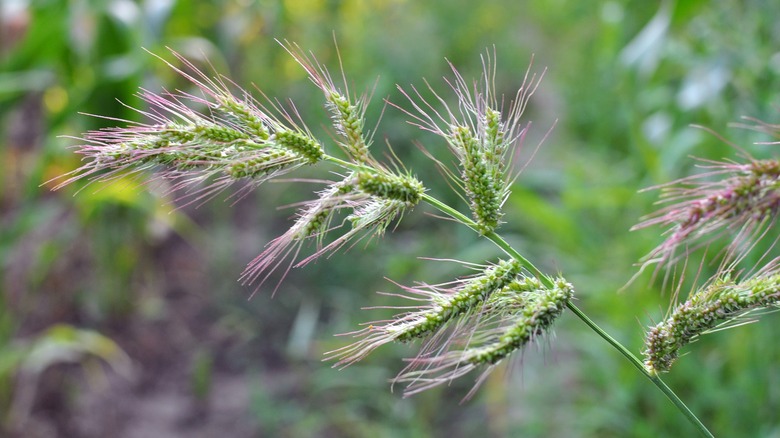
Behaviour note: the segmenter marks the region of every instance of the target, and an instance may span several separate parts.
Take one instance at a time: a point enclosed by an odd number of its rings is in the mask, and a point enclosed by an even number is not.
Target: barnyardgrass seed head
[[[436,285],[420,284],[414,287],[401,286],[403,293],[390,295],[407,299],[412,302],[421,302],[422,304],[410,307],[389,307],[406,310],[391,320],[371,322],[361,330],[349,334],[360,339],[354,343],[326,354],[326,359],[338,360],[335,366],[347,366],[361,360],[379,346],[395,341],[404,342],[428,338],[433,340],[427,343],[425,349],[436,349],[435,343],[446,338],[436,336],[444,332],[444,328],[467,315],[478,313],[488,298],[495,292],[510,284],[522,271],[521,264],[513,259],[485,267],[479,274],[463,278],[450,283]]]
[[[775,259],[758,272],[743,279],[736,279],[728,272],[723,272],[691,294],[685,302],[676,306],[663,321],[649,328],[645,338],[644,361],[646,369],[653,374],[667,372],[680,355],[680,350],[700,336],[714,331],[733,327],[753,321],[746,318],[757,316],[755,312],[761,310],[776,310],[780,301],[780,270]]]
[[[195,200],[204,200],[220,192],[238,180],[249,181],[238,193],[245,194],[253,187],[267,180],[292,171],[303,165],[318,163],[324,156],[323,148],[304,125],[296,123],[295,119],[271,102],[266,108],[242,90],[240,98],[234,95],[223,78],[209,78],[192,64],[174,52],[175,56],[184,63],[190,72],[168,65],[193,83],[203,93],[202,97],[183,92],[167,92],[155,93],[142,89],[139,95],[146,107],[137,111],[148,120],[141,123],[111,119],[127,125],[88,132],[77,147],[77,152],[84,155],[88,162],[64,177],[58,188],[80,179],[95,181],[108,180],[120,174],[153,168],[159,170],[158,177],[173,181],[173,190],[182,189]]]
[[[512,282],[492,295],[484,308],[475,317],[448,336],[448,343],[438,350],[425,352],[410,360],[408,365],[392,382],[405,384],[404,396],[409,396],[442,384],[446,384],[475,370],[482,369],[472,389],[463,400],[470,398],[497,364],[549,332],[553,324],[566,308],[567,302],[573,298],[574,291],[572,286],[562,278],[555,279],[551,288],[545,287],[537,278],[525,277]]]
[[[524,124],[521,117],[541,78],[527,71],[520,88],[507,108],[495,89],[495,55],[488,53],[483,59],[483,73],[480,80],[470,86],[451,63],[454,79],[446,81],[457,97],[457,109],[451,108],[445,99],[438,94],[431,85],[427,84],[438,106],[425,100],[422,93],[412,86],[410,93],[399,87],[400,91],[408,98],[414,110],[410,111],[399,108],[410,116],[414,125],[443,137],[458,160],[459,172],[450,170],[438,160],[443,170],[465,194],[480,233],[487,234],[495,230],[500,224],[503,216],[502,207],[509,194],[509,187],[517,175],[510,171],[515,150],[522,142],[530,124]]]
[[[365,93],[357,97],[351,94],[342,68],[341,73],[343,87],[338,87],[326,67],[320,63],[311,52],[306,52],[296,44],[284,41],[282,45],[295,60],[305,69],[313,83],[323,92],[326,100],[326,107],[330,114],[338,139],[339,145],[355,163],[366,164],[372,161],[369,149],[371,142],[371,134],[365,130],[365,111],[371,97]],[[339,62],[341,65],[341,59],[339,54]],[[338,54],[338,46],[336,48]]]
[[[680,180],[660,187],[663,191],[663,202],[672,203],[646,218],[632,229],[639,229],[657,225],[668,227],[667,235],[664,241],[645,258],[645,266],[655,263],[660,267],[667,266],[687,257],[690,252],[707,245],[725,232],[731,232],[734,237],[725,255],[723,266],[742,258],[776,221],[780,204],[780,161],[772,159],[766,160],[751,160],[746,163],[720,162],[710,163],[706,166],[707,172]]]

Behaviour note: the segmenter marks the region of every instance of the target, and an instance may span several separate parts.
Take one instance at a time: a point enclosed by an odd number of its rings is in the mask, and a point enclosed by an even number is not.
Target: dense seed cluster
[[[193,129],[194,137],[204,142],[227,143],[240,139],[246,139],[250,137],[247,134],[231,127],[208,122],[202,122],[194,125]]]
[[[553,285],[549,288],[537,278],[522,277],[514,280],[491,296],[486,305],[472,320],[470,324],[463,324],[447,337],[446,345],[427,346],[392,382],[405,384],[404,395],[411,395],[451,381],[479,368],[483,370],[472,390],[466,397],[470,397],[498,363],[510,356],[549,331],[555,321],[563,312],[574,293],[573,286],[561,278],[547,281]]]
[[[127,170],[139,170],[162,165],[160,177],[175,181],[174,188],[200,184],[205,187],[184,193],[203,199],[220,192],[239,179],[249,179],[251,183],[240,190],[253,187],[266,180],[294,170],[304,164],[315,164],[324,158],[323,148],[306,130],[293,124],[288,116],[283,121],[275,118],[262,111],[251,100],[243,101],[233,96],[221,85],[202,76],[194,76],[181,72],[215,101],[187,94],[155,93],[143,90],[140,96],[151,109],[142,113],[150,119],[151,123],[104,129],[87,133],[84,139],[86,144],[79,146],[79,152],[92,159],[71,173],[61,186],[79,179],[108,180],[118,173]],[[208,105],[209,113],[198,113],[187,105]]]
[[[236,161],[229,164],[226,169],[227,174],[234,178],[260,178],[269,175],[271,172],[284,170],[285,166],[296,162],[296,156],[290,152],[282,150],[270,150],[256,157]]]
[[[504,176],[496,169],[495,156],[486,156],[487,148],[483,147],[486,142],[481,142],[467,126],[454,126],[450,142],[453,148],[461,152],[461,175],[466,193],[469,199],[473,216],[479,228],[480,233],[486,234],[496,229],[502,216],[501,209],[504,195],[503,188],[505,182],[500,179]],[[494,133],[494,140],[499,134]]]
[[[639,229],[654,225],[670,226],[670,233],[663,243],[647,256],[647,263],[670,263],[687,254],[687,248],[705,244],[722,231],[733,230],[735,234],[729,255],[750,247],[752,242],[759,238],[764,230],[773,223],[780,209],[780,160],[754,160],[746,164],[724,163],[714,165],[710,172],[680,181],[664,188],[665,199],[674,203],[649,217],[633,229]],[[719,175],[728,175],[723,180],[712,182],[707,179]],[[684,254],[676,254],[681,247],[685,249]]]
[[[523,143],[528,126],[520,119],[539,82],[536,75],[526,72],[522,85],[507,107],[502,96],[497,96],[494,81],[495,59],[488,52],[483,60],[484,71],[480,80],[473,83],[466,81],[451,64],[454,78],[446,80],[457,98],[457,106],[451,105],[428,84],[429,90],[443,109],[439,109],[419,91],[412,86],[411,93],[401,89],[402,93],[409,99],[415,111],[402,110],[413,119],[411,123],[445,139],[449,148],[456,158],[459,169],[455,171],[438,159],[438,154],[431,153],[445,174],[452,179],[455,185],[464,191],[475,223],[474,227],[481,235],[488,235],[500,226],[503,215],[502,208],[510,192],[509,186],[515,177],[512,173],[512,163],[515,149]]]
[[[485,270],[481,275],[471,278],[451,294],[434,296],[430,308],[420,312],[416,312],[408,322],[402,321],[386,328],[388,332],[397,334],[396,340],[406,341],[430,335],[438,330],[449,321],[467,312],[474,310],[488,298],[493,293],[502,289],[515,280],[522,268],[518,261],[513,260],[503,261]]]
[[[573,287],[568,283],[559,279],[553,289],[537,289],[536,293],[528,294],[531,289],[527,286],[536,287],[536,285],[519,284],[517,289],[527,292],[519,296],[515,295],[519,300],[517,313],[512,316],[514,323],[509,327],[493,342],[487,345],[468,350],[464,354],[469,362],[476,365],[489,364],[495,364],[545,332],[561,314],[565,310],[566,304],[573,296]]]
[[[410,310],[406,306],[400,309],[408,309],[389,321],[378,321],[352,334],[361,339],[352,344],[327,354],[327,359],[338,359],[336,366],[347,366],[361,359],[380,346],[393,341],[407,342],[423,338],[438,337],[447,325],[479,313],[489,297],[513,282],[522,271],[522,267],[516,260],[499,262],[486,268],[478,275],[459,280],[453,285],[423,285],[416,287],[402,287],[410,300],[427,302]]]
[[[753,310],[776,306],[780,300],[780,273],[772,272],[758,275],[740,282],[734,281],[726,277],[715,281],[695,293],[685,302],[676,307],[668,318],[649,329],[645,339],[644,362],[648,371],[655,373],[668,371],[673,363],[679,356],[681,349],[702,334],[719,326],[733,322],[738,318]]]
[[[268,128],[262,118],[257,116],[257,108],[253,108],[253,106],[247,103],[237,99],[228,97],[219,99],[219,109],[229,115],[234,119],[234,123],[241,127],[242,130],[251,136],[263,140],[267,140],[270,134]]]
[[[394,200],[403,202],[412,206],[418,204],[424,192],[424,188],[421,182],[410,176],[404,176],[387,173],[365,172],[358,173],[358,182],[359,188],[370,195],[389,200]]]
[[[324,153],[322,146],[314,139],[300,132],[289,130],[284,130],[275,133],[272,140],[281,147],[297,154],[307,161],[310,164],[314,164],[323,159]]]
[[[336,128],[337,133],[342,136],[342,146],[353,160],[358,163],[367,163],[370,157],[368,149],[368,142],[364,135],[364,101],[360,100],[358,104],[351,103],[348,97],[340,93],[333,88],[330,92],[326,92],[326,96],[328,103],[327,107],[332,112],[332,119]]]

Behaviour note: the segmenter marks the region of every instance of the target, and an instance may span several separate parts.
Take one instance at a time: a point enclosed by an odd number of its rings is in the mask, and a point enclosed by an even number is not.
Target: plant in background
[[[314,56],[287,41],[283,45],[323,93],[334,129],[333,141],[342,154],[313,136],[293,106],[286,107],[266,97],[258,100],[223,76],[210,77],[174,52],[179,67],[164,61],[199,89],[199,95],[179,91],[155,93],[143,89],[140,94],[147,107],[139,110],[149,122],[86,133],[77,150],[89,161],[63,179],[59,187],[79,180],[104,181],[148,168],[191,202],[203,202],[241,181],[233,197],[241,197],[260,184],[307,166],[331,166],[332,179],[309,201],[301,204],[289,229],[274,240],[248,265],[241,279],[259,287],[279,268],[282,281],[289,270],[367,238],[380,235],[423,202],[496,244],[508,258],[465,265],[476,272],[442,284],[397,285],[401,292],[386,295],[407,301],[392,319],[372,322],[350,334],[355,342],[325,354],[340,368],[356,363],[384,344],[395,342],[419,342],[420,350],[392,382],[404,385],[407,396],[480,370],[470,397],[493,368],[548,333],[567,307],[668,396],[677,408],[707,437],[710,433],[658,375],[668,370],[685,345],[711,330],[735,325],[758,310],[775,308],[780,296],[778,270],[774,261],[745,275],[735,269],[756,240],[764,236],[773,224],[780,200],[777,193],[780,164],[774,160],[749,160],[748,164],[716,163],[704,174],[664,187],[666,199],[676,202],[646,219],[638,228],[659,224],[671,227],[666,239],[645,261],[667,269],[686,259],[689,251],[712,241],[712,237],[730,231],[738,236],[725,252],[719,273],[681,303],[672,307],[667,318],[648,330],[643,361],[601,329],[573,304],[574,287],[561,276],[543,273],[496,233],[503,216],[502,209],[517,174],[512,171],[512,158],[530,126],[521,117],[541,78],[527,71],[519,90],[508,103],[495,93],[495,55],[484,56],[482,78],[470,84],[452,66],[453,78],[447,82],[458,104],[452,105],[427,82],[433,97],[429,102],[416,88],[401,92],[408,98],[411,110],[395,104],[411,118],[411,123],[443,138],[458,168],[454,170],[440,151],[427,146],[426,155],[434,158],[470,210],[471,217],[429,195],[424,184],[391,153],[388,163],[379,162],[371,152],[373,133],[366,130],[365,112],[370,96],[351,93],[343,76],[339,85]],[[759,126],[776,134],[774,125]]]

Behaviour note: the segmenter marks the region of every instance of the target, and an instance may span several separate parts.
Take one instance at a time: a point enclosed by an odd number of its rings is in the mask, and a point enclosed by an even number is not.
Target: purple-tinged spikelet
[[[425,190],[420,181],[409,175],[397,175],[380,168],[373,171],[362,171],[356,174],[350,174],[341,181],[333,184],[320,193],[319,198],[305,204],[298,214],[297,220],[289,230],[269,243],[264,251],[248,265],[242,276],[244,283],[257,283],[258,287],[292,254],[292,259],[286,267],[285,274],[293,267],[303,266],[326,254],[334,252],[349,243],[370,234],[381,235],[392,222],[419,203]],[[312,238],[317,244],[317,249],[312,255],[295,262],[303,242]],[[340,226],[330,226],[335,213],[344,209],[352,211]],[[322,245],[325,235],[347,225],[348,230],[327,245]]]
[[[339,143],[353,161],[360,164],[368,163],[372,160],[368,149],[372,138],[364,131],[366,107],[370,99],[365,94],[355,98],[351,95],[342,71],[343,87],[345,91],[341,91],[336,85],[327,69],[317,61],[313,54],[307,53],[296,44],[285,41],[283,45],[288,52],[308,73],[312,81],[324,94],[326,101],[326,107],[331,114],[331,119],[339,137]]]
[[[258,287],[281,265],[292,255],[291,259],[285,268],[285,274],[293,266],[303,243],[310,239],[315,241],[318,250],[322,249],[322,241],[327,232],[331,230],[331,223],[335,214],[339,209],[347,207],[347,200],[354,198],[353,193],[356,188],[357,178],[351,174],[340,181],[333,183],[319,193],[318,199],[306,203],[298,212],[296,221],[285,233],[269,242],[263,252],[250,262],[242,275],[241,279],[245,284],[258,283]],[[285,278],[283,274],[280,282]]]
[[[752,160],[747,164],[729,163],[714,163],[709,172],[682,180],[663,187],[664,201],[673,203],[647,218],[632,229],[638,229],[656,225],[670,226],[667,239],[646,257],[646,264],[655,263],[661,265],[675,262],[699,246],[705,245],[726,230],[736,233],[727,258],[739,258],[738,251],[748,248],[775,222],[780,206],[780,160]],[[722,180],[708,181],[710,177],[724,176]]]
[[[676,307],[665,320],[650,328],[646,335],[644,355],[645,368],[652,373],[667,372],[678,357],[682,348],[703,334],[716,329],[734,325],[747,314],[758,309],[776,308],[780,300],[780,271],[771,263],[770,267],[744,280],[736,281],[727,275],[721,275],[691,295],[688,300]]]
[[[538,279],[527,277],[515,281],[495,293],[484,309],[479,314],[480,319],[472,322],[471,326],[466,325],[448,338],[449,345],[439,351],[426,352],[411,360],[409,364],[392,382],[406,384],[404,395],[409,396],[461,377],[476,369],[484,368],[483,372],[477,379],[474,387],[465,398],[470,397],[498,363],[549,331],[552,325],[566,308],[567,302],[573,298],[574,291],[572,285],[560,278],[553,281],[554,286],[550,288],[544,287]]]
[[[139,171],[151,168],[158,170],[161,177],[174,181],[173,189],[192,187],[205,182],[205,186],[188,193],[198,200],[214,195],[240,179],[246,179],[250,182],[245,191],[267,180],[292,171],[303,165],[317,163],[324,158],[323,148],[305,127],[301,127],[285,112],[272,105],[274,111],[282,116],[275,116],[245,92],[242,98],[235,97],[222,79],[208,77],[179,55],[174,53],[193,73],[189,73],[168,64],[200,89],[204,98],[183,92],[175,93],[167,92],[155,93],[142,89],[139,95],[148,108],[139,111],[148,121],[144,123],[125,122],[128,126],[103,129],[86,133],[77,152],[89,159],[86,164],[67,175],[59,187],[84,178],[94,181],[108,180],[121,173]],[[200,112],[192,108],[204,107],[208,110]]]
[[[495,59],[488,55],[483,62],[484,71],[481,80],[471,87],[451,64],[455,80],[448,82],[458,98],[457,110],[451,109],[442,97],[437,94],[430,85],[428,87],[443,108],[442,112],[426,101],[420,92],[413,87],[412,95],[401,89],[414,107],[415,113],[401,109],[413,119],[412,123],[444,138],[459,162],[460,170],[457,175],[442,165],[446,172],[465,193],[480,234],[487,234],[493,231],[500,225],[503,214],[501,209],[509,194],[509,187],[515,176],[508,173],[507,163],[512,161],[514,147],[522,142],[529,126],[522,124],[521,117],[540,80],[526,72],[522,85],[506,112],[502,112],[503,103],[496,94],[494,81]]]
[[[383,344],[396,341],[405,342],[434,336],[451,322],[465,315],[477,313],[492,294],[512,283],[522,270],[520,263],[514,260],[500,262],[486,268],[478,275],[458,280],[454,284],[432,285],[425,284],[415,287],[402,287],[406,295],[398,295],[414,301],[428,301],[424,305],[399,315],[389,321],[379,321],[371,323],[365,328],[350,334],[362,339],[346,347],[327,353],[326,359],[339,359],[335,366],[346,366],[358,361]]]

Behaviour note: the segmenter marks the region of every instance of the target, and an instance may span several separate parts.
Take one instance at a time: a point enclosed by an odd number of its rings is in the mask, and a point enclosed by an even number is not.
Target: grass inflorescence
[[[141,90],[143,122],[85,133],[76,149],[88,162],[65,176],[60,186],[81,180],[102,181],[148,170],[156,171],[159,178],[173,181],[169,188],[202,202],[241,180],[240,196],[262,183],[307,166],[333,166],[311,200],[300,203],[288,230],[274,239],[248,265],[240,279],[259,288],[281,268],[275,292],[290,270],[384,233],[423,202],[496,244],[509,258],[492,263],[469,264],[479,272],[441,284],[418,283],[390,296],[407,300],[413,306],[381,306],[396,313],[391,318],[373,322],[350,334],[355,342],[325,354],[341,368],[358,362],[382,345],[394,342],[422,344],[393,382],[405,385],[406,396],[452,381],[480,369],[474,390],[495,367],[549,332],[566,307],[648,376],[705,435],[708,431],[656,374],[668,370],[684,345],[704,333],[756,309],[776,306],[780,279],[776,269],[765,269],[742,282],[720,277],[693,295],[648,333],[644,364],[573,305],[574,287],[563,278],[547,276],[496,233],[504,217],[503,208],[518,173],[513,160],[530,126],[522,116],[541,78],[527,70],[516,94],[507,102],[496,93],[494,53],[483,56],[483,74],[470,85],[451,64],[453,77],[447,81],[456,103],[450,102],[426,82],[432,100],[412,86],[411,93],[399,87],[413,109],[401,109],[413,124],[442,138],[441,150],[432,150],[437,145],[421,145],[428,157],[433,158],[469,209],[470,216],[428,194],[425,185],[390,150],[391,163],[385,165],[371,155],[372,131],[365,129],[369,94],[353,94],[343,73],[338,85],[323,64],[292,42],[282,44],[321,92],[332,126],[331,137],[342,157],[332,156],[326,143],[314,137],[291,102],[288,108],[264,95],[261,102],[222,75],[209,76],[173,51],[174,61],[164,63],[186,78],[198,93]],[[672,228],[668,237],[648,258],[648,263],[672,264],[680,247],[705,240],[713,231],[736,230],[735,255],[742,243],[757,240],[774,221],[779,205],[780,164],[774,160],[752,160],[747,164],[716,164],[707,176],[729,175],[718,183],[690,177],[665,193],[674,203],[638,226],[661,224]],[[302,254],[307,243],[314,249]]]
[[[675,307],[666,319],[649,329],[646,336],[644,354],[644,364],[651,373],[668,372],[675,360],[679,357],[681,349],[701,335],[716,329],[738,324],[743,317],[757,310],[775,308],[780,300],[780,273],[775,267],[740,281],[735,280],[725,274],[715,279],[708,285],[696,291],[683,303]]]

